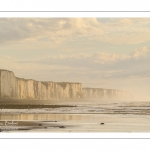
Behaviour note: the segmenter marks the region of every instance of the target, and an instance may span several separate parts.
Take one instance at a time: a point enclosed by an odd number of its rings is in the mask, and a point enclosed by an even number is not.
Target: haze
[[[13,71],[17,77],[30,78],[41,81],[68,82],[81,82],[84,87],[96,87],[112,89],[117,89],[130,92],[134,95],[135,99],[138,98],[143,101],[145,100],[149,100],[150,94],[150,87],[149,89],[150,81],[150,19],[146,18],[4,18],[0,20],[0,68]]]

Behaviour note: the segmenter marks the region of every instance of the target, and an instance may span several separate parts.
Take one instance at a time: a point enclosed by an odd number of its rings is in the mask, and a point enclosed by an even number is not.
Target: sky
[[[17,77],[39,80],[40,81],[69,82],[81,82],[83,87],[91,87],[112,89],[116,89],[130,92],[136,97],[144,98],[146,99],[150,98],[150,18],[0,18],[0,69],[4,69],[13,71]]]

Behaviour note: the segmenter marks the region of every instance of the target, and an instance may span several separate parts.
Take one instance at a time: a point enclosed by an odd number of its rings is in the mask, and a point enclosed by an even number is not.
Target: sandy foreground
[[[3,132],[150,132],[150,102],[108,102],[94,103],[89,102],[85,104],[81,103],[75,103],[71,102],[66,104],[66,107],[45,108],[27,109],[0,109],[0,131]],[[76,107],[69,107],[74,106]]]

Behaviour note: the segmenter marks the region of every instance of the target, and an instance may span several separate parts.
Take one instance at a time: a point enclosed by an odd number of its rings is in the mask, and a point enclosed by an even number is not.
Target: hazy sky
[[[79,82],[83,83],[83,87],[94,87],[118,89],[128,91],[132,93],[142,94],[148,97],[150,92],[150,18],[56,18],[29,18],[31,19],[23,18],[10,18],[4,19],[0,18],[0,68],[10,70],[14,72],[16,76],[26,78],[31,78],[35,80],[61,82],[59,81]]]

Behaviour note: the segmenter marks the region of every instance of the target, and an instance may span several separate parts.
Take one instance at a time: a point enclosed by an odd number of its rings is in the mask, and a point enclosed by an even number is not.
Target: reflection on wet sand
[[[150,127],[149,129],[150,123],[150,117],[133,115],[134,116],[128,115],[114,115],[114,116],[106,114],[72,114],[27,114],[7,115],[5,114],[0,116],[1,117],[0,126],[0,132],[52,132],[150,132]],[[16,120],[14,121],[19,123],[16,125],[11,125],[12,120]],[[5,124],[6,119],[9,122],[7,126]]]
[[[27,121],[36,120],[34,121],[38,120],[43,121],[41,120],[46,121],[47,119],[47,121],[51,120],[50,121],[60,120],[58,121],[75,121],[80,120],[81,122],[81,120],[90,118],[90,114],[88,117],[88,115],[72,114],[0,114],[0,120],[22,120]]]

